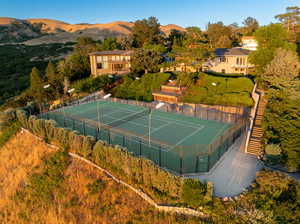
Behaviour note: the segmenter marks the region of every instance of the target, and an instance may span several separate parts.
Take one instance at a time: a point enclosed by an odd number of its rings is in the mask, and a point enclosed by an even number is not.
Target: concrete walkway
[[[230,149],[226,152],[218,163],[214,167],[209,173],[198,176],[194,176],[193,178],[198,178],[203,181],[203,180],[210,181],[214,183],[214,196],[221,197],[230,197],[238,195],[244,191],[254,180],[256,176],[256,172],[263,168],[263,163],[254,156],[249,154],[244,153],[242,147],[242,142],[245,136],[242,136],[232,145]]]

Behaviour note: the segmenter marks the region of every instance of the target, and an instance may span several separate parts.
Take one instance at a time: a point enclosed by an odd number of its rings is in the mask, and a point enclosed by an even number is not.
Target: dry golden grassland
[[[71,159],[64,171],[62,186],[53,192],[53,199],[50,204],[44,204],[36,205],[28,200],[28,196],[25,201],[16,200],[16,192],[28,192],[28,183],[32,173],[40,173],[44,170],[42,157],[48,157],[54,154],[55,150],[43,142],[36,139],[26,132],[18,134],[7,142],[5,146],[0,149],[0,223],[26,223],[73,224],[82,223],[86,224],[91,223],[107,223],[111,224],[118,223],[136,224],[149,223],[165,224],[172,223],[202,223],[199,219],[191,217],[186,217],[163,213],[159,212],[136,194],[124,186],[117,183],[100,171],[83,162],[76,159]]]

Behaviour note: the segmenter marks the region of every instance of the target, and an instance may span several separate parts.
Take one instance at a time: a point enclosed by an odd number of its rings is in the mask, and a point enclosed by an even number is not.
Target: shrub
[[[98,193],[104,189],[106,185],[105,182],[99,179],[97,179],[97,180],[91,183],[87,184],[87,188],[90,194],[94,194]]]
[[[103,75],[95,78],[94,77],[90,77],[85,79],[80,80],[74,83],[73,86],[76,90],[78,92],[83,92],[90,93],[101,90],[102,89],[108,89],[110,85],[114,82],[115,79],[110,77],[109,75]]]
[[[184,182],[183,187],[182,198],[184,203],[191,207],[196,208],[203,204],[204,204],[204,195],[206,191],[206,186],[199,181],[198,180],[190,179],[186,179]]]
[[[0,147],[2,147],[12,136],[18,132],[21,126],[20,122],[16,121],[11,124],[10,125],[10,126],[6,128],[1,132],[0,133]]]
[[[153,99],[152,92],[155,90],[159,90],[161,85],[166,82],[169,78],[171,74],[165,73],[149,73],[144,75],[139,79],[135,79],[135,76],[132,74],[125,76],[121,85],[119,85],[113,89],[113,93],[115,97],[127,99],[139,100],[148,101],[152,101]]]
[[[18,200],[18,197],[22,204],[22,202],[29,203],[33,203],[39,206],[49,206],[55,198],[61,194],[63,189],[62,184],[64,180],[64,171],[69,164],[69,159],[67,151],[58,151],[46,159],[44,161],[42,165],[42,173],[34,173],[29,179],[28,184],[22,192],[18,192],[17,196],[18,195],[23,195],[15,198]]]

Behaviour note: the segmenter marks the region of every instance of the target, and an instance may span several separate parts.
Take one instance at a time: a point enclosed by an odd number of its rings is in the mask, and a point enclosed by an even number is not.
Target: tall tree
[[[121,49],[121,44],[116,40],[118,39],[111,37],[107,37],[109,38],[105,38],[101,46],[101,50],[112,50]]]
[[[247,17],[243,22],[244,27],[243,28],[243,34],[248,36],[249,35],[253,35],[254,32],[259,28],[259,24],[257,20],[255,18],[251,17]]]
[[[34,66],[30,74],[30,94],[39,102],[43,102],[44,100],[44,96],[45,96],[44,92],[43,85],[44,84],[43,79],[39,70],[35,67]]]
[[[47,90],[50,99],[54,99],[60,96],[63,92],[63,75],[57,71],[55,66],[50,60],[45,71],[45,75],[47,83],[50,84],[50,88],[48,89]]]
[[[295,31],[295,29],[296,25],[300,23],[300,7],[296,6],[291,6],[293,7],[287,7],[286,9],[286,13],[280,14],[275,16],[275,18],[282,22],[286,27],[287,27],[288,31]]]
[[[159,70],[159,64],[162,63],[162,56],[156,51],[151,50],[149,49],[145,49],[141,48],[141,49],[136,50],[133,56],[132,62],[131,65],[131,70],[135,72],[140,73],[145,72],[143,73],[154,72],[158,72]]]
[[[223,36],[225,36],[229,38],[227,39],[231,39],[232,32],[230,27],[225,26],[223,23],[224,22],[219,22],[215,23],[209,23],[207,27],[207,34],[211,49],[217,47],[217,44],[219,40]]]
[[[225,36],[221,36],[217,42],[216,45],[217,48],[231,48],[232,46],[232,41],[229,37],[224,35]]]
[[[148,19],[138,20],[134,23],[134,25],[132,29],[132,33],[133,43],[135,47],[143,47],[144,43],[156,44],[160,44],[162,41],[162,33],[160,29],[160,25],[156,17],[149,17]]]
[[[281,48],[294,51],[297,50],[295,44],[289,43],[288,40],[288,35],[286,31],[281,24],[271,24],[267,26],[261,27],[254,33],[255,38],[258,43],[258,47],[257,50],[252,52],[249,57],[251,63],[256,65],[256,71],[261,74],[264,70],[266,65],[270,63],[274,57],[277,49]]]
[[[292,82],[295,78],[299,76],[300,68],[300,64],[299,59],[296,53],[297,52],[287,50],[280,48],[276,50],[275,56],[271,62],[267,65],[264,72],[262,76],[262,78],[266,81],[271,85],[277,88],[289,88],[293,86]]]

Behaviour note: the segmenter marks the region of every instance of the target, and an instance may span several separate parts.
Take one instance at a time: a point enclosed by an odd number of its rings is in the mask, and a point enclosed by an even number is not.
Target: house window
[[[102,60],[103,62],[107,62],[108,61],[108,57],[107,56],[103,56]]]
[[[226,70],[224,69],[221,70],[222,73],[226,73]]]
[[[113,55],[111,60],[114,61],[116,60],[116,57],[114,56]]]
[[[97,63],[96,65],[98,70],[99,69],[107,69],[108,67],[108,62],[103,62],[101,63]]]
[[[235,72],[238,72],[238,68],[235,68]]]
[[[236,64],[239,65],[240,61],[240,60],[237,56],[236,60]]]
[[[226,62],[226,57],[220,57],[220,62]]]
[[[102,62],[102,56],[97,56],[96,59],[97,62]]]
[[[120,60],[120,56],[116,56],[116,61],[119,61]]]

